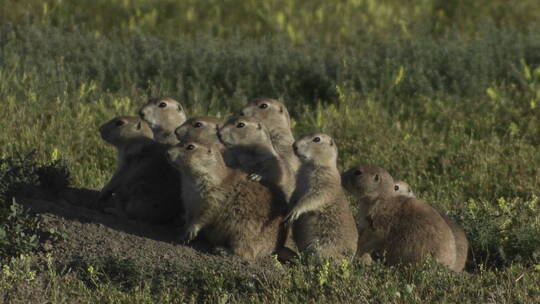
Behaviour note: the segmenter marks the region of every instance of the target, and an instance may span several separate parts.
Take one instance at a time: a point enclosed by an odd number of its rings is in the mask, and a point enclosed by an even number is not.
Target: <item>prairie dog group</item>
[[[247,178],[247,173],[226,166],[220,151],[213,145],[203,145],[189,140],[169,149],[167,154],[170,162],[176,166],[182,173],[182,192],[183,200],[189,205],[186,217],[187,227],[184,237],[184,241],[191,241],[203,228],[206,237],[213,245],[226,248],[233,254],[237,255],[247,260],[252,260],[272,254],[281,248],[285,242],[286,231],[282,223],[286,205],[284,198],[279,194],[271,192],[269,188]]]
[[[337,162],[338,150],[332,138],[326,134],[316,133],[303,136],[294,143],[293,148],[301,163],[297,176],[297,186],[291,198],[291,207],[286,218],[287,224],[292,224],[294,240],[300,252],[314,254],[319,257],[338,259],[351,257],[355,255],[357,248],[358,233],[353,216],[341,184],[340,174],[337,168]]]
[[[139,110],[139,116],[149,124],[154,134],[154,139],[158,142],[171,145],[179,143],[175,134],[175,129],[183,124],[187,118],[185,111],[181,103],[171,98],[166,97],[164,98],[152,98]]]
[[[430,256],[436,261],[453,270],[461,271],[462,267],[458,261],[456,241],[453,231],[439,212],[432,207],[410,196],[396,194],[396,185],[391,175],[385,170],[376,166],[362,165],[351,168],[342,175],[343,186],[358,199],[359,209],[359,229],[358,256],[375,251],[386,252],[386,262],[391,265],[402,263],[418,262]]]
[[[386,262],[390,265],[420,261],[429,256],[451,269],[461,271],[466,263],[468,243],[463,229],[447,216],[417,199],[410,186],[405,181],[395,180],[385,169],[368,165],[356,166],[341,175],[337,167],[338,149],[333,137],[322,133],[307,134],[294,141],[289,113],[282,102],[272,99],[255,99],[243,108],[239,117],[233,117],[225,121],[213,117],[201,116],[188,118],[181,103],[171,98],[152,98],[139,110],[139,117],[120,116],[106,123],[99,129],[103,139],[117,148],[117,169],[112,178],[101,190],[100,200],[114,202],[106,211],[134,219],[162,223],[182,215],[184,223],[183,240],[189,242],[201,233],[213,245],[250,261],[275,253],[291,256],[288,247],[297,248],[300,253],[337,261],[358,256],[365,261],[370,261],[372,252],[384,253]],[[356,222],[345,194],[345,188],[358,199],[358,217]]]
[[[106,201],[114,196],[113,206],[107,207],[106,211],[122,216],[152,222],[164,222],[172,219],[181,212],[180,191],[178,185],[180,184],[178,172],[168,164],[164,154],[167,147],[154,141],[152,131],[146,122],[137,117],[127,116],[121,116],[113,119],[101,126],[99,130],[103,140],[116,147],[117,153],[117,169],[110,181],[102,188],[99,200]]]

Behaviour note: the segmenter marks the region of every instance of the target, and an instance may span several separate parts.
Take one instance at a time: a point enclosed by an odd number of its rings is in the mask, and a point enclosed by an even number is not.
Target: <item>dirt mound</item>
[[[98,192],[88,189],[69,188],[58,195],[44,194],[40,198],[36,191],[32,191],[32,195],[17,195],[17,201],[41,216],[46,230],[53,228],[64,236],[62,241],[55,243],[47,249],[56,259],[68,265],[75,262],[112,258],[121,260],[129,259],[134,261],[138,264],[153,267],[165,267],[171,263],[189,266],[220,264],[225,264],[232,269],[239,269],[250,272],[270,272],[276,275],[275,261],[271,257],[250,264],[234,256],[211,254],[209,245],[202,240],[197,240],[188,246],[177,243],[179,236],[178,229],[173,226],[162,226],[125,219],[101,212],[96,206]]]

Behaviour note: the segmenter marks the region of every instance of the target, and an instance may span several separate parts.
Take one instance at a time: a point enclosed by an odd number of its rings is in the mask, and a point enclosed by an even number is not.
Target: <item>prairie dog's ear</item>
[[[181,104],[178,104],[178,111],[180,112],[184,112],[184,110]]]
[[[330,142],[330,146],[333,146],[334,144],[334,142],[331,138]]]
[[[379,174],[376,174],[374,178],[375,182],[380,182],[380,178]]]
[[[279,107],[280,113],[283,113],[283,106],[281,106]]]
[[[140,130],[142,126],[141,123],[141,121],[139,121],[136,125],[136,130]]]
[[[262,129],[262,126],[260,122],[258,124],[257,122],[257,127],[258,129]]]

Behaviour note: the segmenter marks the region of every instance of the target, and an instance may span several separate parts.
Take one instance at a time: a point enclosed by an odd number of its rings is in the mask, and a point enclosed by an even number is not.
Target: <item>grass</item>
[[[0,204],[0,243],[1,253],[0,298],[17,303],[46,298],[52,302],[226,302],[471,302],[533,303],[540,295],[540,225],[538,191],[540,184],[540,57],[539,6],[535,0],[509,4],[505,1],[413,1],[405,8],[396,1],[343,1],[339,3],[273,0],[263,5],[253,1],[230,1],[228,6],[196,1],[27,1],[11,1],[11,10],[0,10],[0,101],[0,143],[2,200]],[[295,135],[319,129],[334,136],[340,150],[339,166],[342,170],[358,162],[378,164],[410,184],[417,195],[459,221],[464,226],[472,246],[467,275],[451,274],[430,263],[396,269],[377,264],[369,268],[354,264],[338,267],[308,262],[285,268],[275,266],[282,279],[273,280],[258,274],[235,273],[220,265],[176,265],[148,268],[126,260],[85,261],[71,268],[50,257],[44,261],[39,254],[41,244],[53,236],[40,232],[39,221],[13,206],[8,188],[21,180],[39,184],[43,168],[57,167],[65,159],[73,185],[99,189],[114,171],[114,152],[100,140],[96,127],[116,115],[133,114],[149,96],[172,96],[184,102],[190,115],[207,114],[225,118],[251,98],[263,96],[283,99],[292,113]],[[24,161],[16,157],[35,150],[34,158]]]

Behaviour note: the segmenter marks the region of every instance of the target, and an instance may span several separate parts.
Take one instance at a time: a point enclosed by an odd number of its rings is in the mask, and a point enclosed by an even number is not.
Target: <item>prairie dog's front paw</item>
[[[186,230],[183,237],[183,241],[184,243],[188,243],[192,241],[197,236],[200,229],[197,225],[190,225]]]
[[[262,180],[262,176],[256,173],[252,173],[248,175],[248,179],[252,181],[259,182]]]
[[[284,222],[288,225],[292,224],[295,221],[300,217],[301,213],[301,211],[296,208],[293,208],[287,215],[284,220]]]

